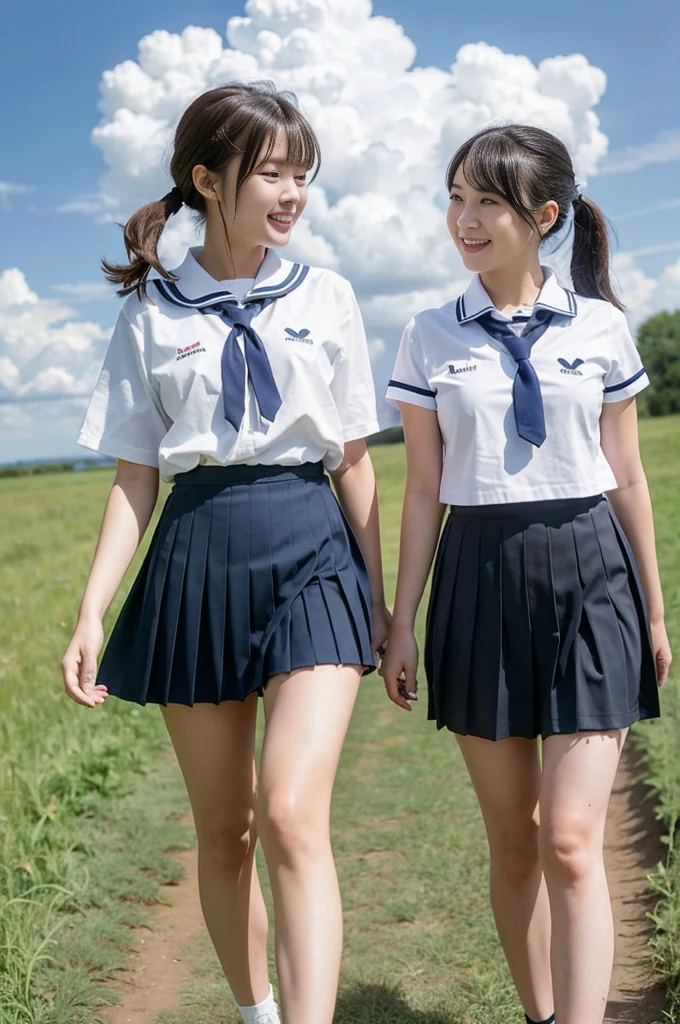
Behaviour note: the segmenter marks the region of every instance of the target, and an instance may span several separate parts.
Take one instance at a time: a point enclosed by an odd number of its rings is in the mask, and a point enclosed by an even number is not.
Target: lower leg
[[[458,736],[458,740],[480,803],[489,842],[491,902],[499,936],[518,993],[529,1019],[541,1022],[549,1018],[553,1005],[550,965],[550,908],[538,850],[537,808],[541,769],[536,742],[519,738],[495,741]]]
[[[259,830],[268,865],[274,899],[276,959],[284,1020],[290,1024],[332,1024],[343,940],[341,900],[330,840],[330,801],[340,754],[359,686],[359,670],[348,666],[319,666],[270,680],[264,694],[267,720],[260,771]]]
[[[544,773],[541,794],[541,856],[550,899],[552,922],[551,960],[556,1014],[560,1024],[603,1024],[613,964],[614,933],[610,899],[603,859],[604,829],[607,809],[625,733],[619,730],[606,733],[580,733],[573,736],[554,736],[546,740],[544,750]]]
[[[198,843],[198,875],[200,900],[207,929],[227,980],[239,1006],[251,1006],[264,1000],[270,992],[267,959],[267,941],[268,925],[266,911],[255,864],[255,836],[253,836],[249,851],[241,862],[229,862],[224,856],[224,851],[216,851],[212,843]]]
[[[490,878],[491,903],[498,932],[513,980],[528,1019],[539,1022],[547,1019],[553,1005],[550,960],[550,941],[551,929],[550,908],[547,891],[536,847],[536,860],[533,869],[524,873],[508,872],[492,852]]]

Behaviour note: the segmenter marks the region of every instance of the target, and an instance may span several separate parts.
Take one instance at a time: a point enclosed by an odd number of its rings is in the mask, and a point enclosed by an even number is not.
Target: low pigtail
[[[598,206],[592,200],[580,194],[574,202],[574,239],[571,263],[571,276],[575,292],[584,296],[603,299],[611,303],[621,311],[625,308],[613,289],[610,277],[609,237],[605,218]]]
[[[161,199],[141,207],[124,225],[124,243],[129,262],[125,264],[113,264],[102,258],[101,266],[106,277],[110,282],[121,286],[116,293],[122,297],[136,291],[139,297],[143,296],[148,276],[152,269],[167,279],[175,279],[173,275],[164,268],[159,259],[157,250],[159,241],[168,219],[182,207],[182,198],[180,190],[176,187]]]

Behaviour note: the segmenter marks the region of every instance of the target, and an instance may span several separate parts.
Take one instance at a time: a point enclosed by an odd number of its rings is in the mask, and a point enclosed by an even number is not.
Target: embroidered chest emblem
[[[313,340],[310,336],[311,332],[307,329],[302,329],[298,331],[288,327],[289,328],[285,328],[285,334],[286,340],[298,342],[310,345],[314,344]]]
[[[193,355],[206,352],[206,350],[199,341],[197,341],[185,347],[177,347],[176,361],[181,360]]]
[[[577,358],[570,362],[562,357],[557,360],[561,367],[560,371],[562,374],[583,376],[582,371],[578,368],[584,364],[584,360]]]
[[[476,371],[477,369],[477,364],[471,363],[466,363],[461,365],[457,365],[453,363],[449,363],[448,366],[449,374],[454,375]]]

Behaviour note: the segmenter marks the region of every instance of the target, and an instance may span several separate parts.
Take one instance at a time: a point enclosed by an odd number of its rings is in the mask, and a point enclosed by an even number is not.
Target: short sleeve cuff
[[[377,433],[381,430],[377,419],[362,423],[344,428],[343,437],[345,443],[365,438]]]
[[[158,452],[152,452],[148,450],[139,449],[115,442],[107,442],[106,438],[101,438],[81,430],[78,440],[79,445],[107,456],[118,459],[155,468],[159,468],[159,459]]]
[[[411,404],[434,411],[437,407],[435,391],[392,379],[389,383],[385,397],[386,403],[393,407],[398,407],[399,403]]]
[[[605,387],[603,398],[604,403],[613,403],[631,398],[651,384],[643,366],[642,368],[629,378],[617,384],[611,384]]]

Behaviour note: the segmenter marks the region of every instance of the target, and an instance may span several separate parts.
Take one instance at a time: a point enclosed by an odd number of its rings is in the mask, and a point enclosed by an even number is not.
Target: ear
[[[545,236],[555,223],[559,214],[559,204],[553,200],[549,200],[536,212],[535,217],[538,231],[541,236]]]
[[[216,191],[217,177],[214,173],[209,171],[204,165],[198,164],[193,167],[192,172],[192,178],[194,186],[207,202],[218,202],[218,197]]]

